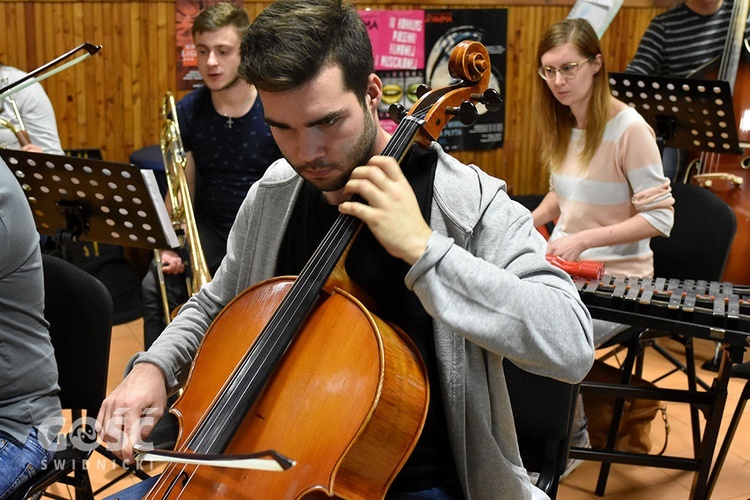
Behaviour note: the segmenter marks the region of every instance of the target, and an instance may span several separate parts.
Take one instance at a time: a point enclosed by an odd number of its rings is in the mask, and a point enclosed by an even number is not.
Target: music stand
[[[56,242],[67,246],[80,240],[94,241],[116,245],[154,249],[174,248],[180,246],[152,171],[131,165],[84,158],[0,149],[0,155],[23,187],[32,210],[39,233],[53,237]]]
[[[609,78],[612,94],[639,112],[654,129],[661,155],[667,146],[679,149],[695,150],[710,153],[743,155],[743,150],[739,143],[732,99],[732,90],[728,82],[721,80],[703,80],[683,78],[660,77],[621,73],[610,73]],[[705,363],[702,367],[707,370],[718,371],[720,352],[717,347],[714,359]],[[677,367],[684,370],[684,366]]]
[[[638,111],[654,129],[661,153],[666,146],[677,148],[728,154],[743,154],[739,144],[732,100],[732,93],[728,82],[720,80],[697,80],[693,79],[660,77],[621,73],[609,73],[609,80],[613,95]]]

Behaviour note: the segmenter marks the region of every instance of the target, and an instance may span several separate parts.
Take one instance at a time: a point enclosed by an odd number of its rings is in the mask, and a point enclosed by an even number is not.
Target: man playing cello
[[[230,234],[227,256],[212,281],[191,298],[148,351],[139,353],[130,361],[128,375],[103,403],[97,422],[103,440],[124,445],[122,458],[133,461],[132,445],[149,433],[139,424],[152,408],[159,417],[165,410],[167,395],[182,386],[205,331],[226,304],[248,287],[275,276],[298,275],[339,213],[355,217],[366,224],[347,255],[346,272],[378,303],[378,315],[407,331],[425,362],[432,394],[423,432],[412,453],[389,488],[387,498],[546,498],[543,492],[532,485],[520,459],[502,366],[504,358],[531,372],[572,383],[582,380],[594,360],[590,316],[568,276],[545,261],[546,243],[534,227],[530,212],[508,199],[505,183],[451,157],[434,141],[425,149],[414,146],[400,163],[381,153],[392,138],[379,125],[377,108],[382,96],[382,83],[374,71],[372,50],[366,28],[353,5],[335,0],[278,0],[260,14],[243,37],[241,76],[258,89],[271,130],[285,158],[271,165],[261,180],[254,184],[241,208]],[[142,492],[117,494],[120,499],[140,497]]]

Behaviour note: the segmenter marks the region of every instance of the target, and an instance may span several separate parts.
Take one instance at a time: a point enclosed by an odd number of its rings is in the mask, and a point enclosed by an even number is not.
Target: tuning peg
[[[420,83],[422,84],[419,84],[415,92],[418,99],[422,97],[428,92],[431,90],[431,87],[424,83]]]
[[[403,105],[399,103],[394,103],[389,106],[388,113],[390,118],[396,123],[400,123],[403,118],[407,115],[407,111]]]
[[[458,116],[462,124],[469,126],[474,124],[478,116],[478,112],[474,104],[469,101],[463,101],[459,107],[447,107],[445,111],[448,114]]]
[[[487,88],[479,100],[489,111],[493,112],[500,111],[502,104],[502,100],[498,92],[495,89]]]

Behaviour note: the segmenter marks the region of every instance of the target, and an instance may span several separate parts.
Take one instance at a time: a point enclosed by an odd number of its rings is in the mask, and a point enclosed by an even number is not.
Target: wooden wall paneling
[[[104,159],[121,161],[124,155],[111,146],[106,140],[117,134],[124,134],[127,129],[126,118],[126,111],[130,106],[125,97],[125,80],[129,73],[130,69],[129,63],[123,60],[127,40],[124,31],[124,4],[117,4],[107,3],[102,5],[102,33],[101,39],[89,41],[102,45],[102,49],[97,56],[97,64],[101,71],[104,84],[101,90],[104,96],[104,105],[101,123],[97,130],[98,146],[86,145],[90,147],[101,147]]]
[[[104,46],[99,54],[42,82],[55,107],[63,148],[93,147],[102,149],[105,159],[126,162],[134,149],[157,143],[161,126],[160,107],[165,90],[172,90],[179,99],[185,92],[176,92],[175,5],[173,0],[0,0],[0,15],[6,22],[0,37],[0,60],[28,71],[35,68],[85,41]],[[537,83],[535,55],[538,39],[547,27],[567,15],[575,0],[507,0],[499,2],[487,0],[414,2],[403,0],[391,0],[374,3],[357,1],[358,8],[399,9],[508,8],[508,47],[504,103],[505,133],[504,148],[485,152],[457,152],[456,156],[506,180],[513,194],[541,193],[547,190],[547,175],[538,166],[538,142],[533,110],[533,85]],[[676,0],[627,0],[601,41],[610,71],[623,71],[652,17],[675,4]],[[244,5],[252,20],[270,3],[245,0]]]
[[[143,2],[131,4],[131,8],[128,14],[128,24],[127,29],[129,33],[129,56],[131,63],[131,71],[129,75],[129,79],[125,80],[125,87],[129,88],[130,94],[125,103],[131,102],[131,109],[130,120],[125,129],[129,132],[127,136],[123,138],[123,153],[131,151],[135,149],[136,136],[141,136],[148,127],[143,124],[144,114],[147,119],[151,118],[149,114],[144,112],[144,104],[143,100],[144,84],[148,83],[147,77],[150,72],[155,70],[154,62],[146,50],[142,50],[142,44],[149,34],[143,28],[144,21],[142,10],[146,7]]]
[[[151,126],[143,138],[146,142],[139,145],[141,147],[151,144],[157,144],[159,140],[161,124],[161,108],[163,97],[167,90],[174,92],[176,85],[175,77],[176,71],[176,59],[174,27],[175,14],[173,10],[169,10],[167,4],[161,3],[156,6],[156,11],[158,19],[158,25],[153,43],[153,52],[156,56],[157,67],[159,72],[156,80],[161,83],[162,88],[153,88],[149,100],[150,113],[157,118],[158,127]]]
[[[25,62],[26,30],[26,10],[23,4],[19,3],[15,4],[0,4],[0,18],[8,20],[4,24],[3,30],[0,30],[0,61],[7,62],[19,60]]]
[[[80,64],[73,68],[74,72],[72,75],[74,84],[70,90],[71,104],[74,113],[70,118],[75,124],[75,138],[84,143],[88,143],[91,135],[96,128],[95,114],[91,115],[92,123],[89,127],[89,102],[93,101],[87,93],[88,87],[88,78],[90,65]],[[81,44],[85,41],[85,33],[84,20],[86,16],[90,16],[93,4],[73,3],[71,7],[72,23],[70,27],[71,33],[68,38],[72,40],[71,47],[79,45],[75,42],[79,40]],[[86,62],[92,62],[93,58],[88,58]],[[67,139],[72,142],[71,138]]]
[[[83,92],[81,97],[85,104],[86,114],[78,117],[78,124],[85,124],[86,132],[78,135],[78,142],[75,142],[77,148],[96,148],[103,149],[105,135],[112,125],[108,122],[107,103],[108,93],[107,89],[111,88],[112,78],[105,71],[105,60],[102,56],[103,46],[99,53],[83,63],[85,79],[82,84]],[[106,21],[105,10],[105,4],[98,3],[85,4],[84,19],[89,19],[92,26],[91,31],[84,30],[81,34],[81,40],[96,44],[105,44]]]

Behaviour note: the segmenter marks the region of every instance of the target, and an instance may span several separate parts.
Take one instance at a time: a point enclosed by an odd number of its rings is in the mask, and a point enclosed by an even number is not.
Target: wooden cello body
[[[732,97],[734,114],[741,154],[711,153],[703,153],[688,166],[687,175],[689,180],[712,191],[725,201],[734,211],[737,222],[737,229],[722,279],[735,283],[750,283],[750,266],[747,261],[750,254],[750,41],[744,39],[745,24],[747,17],[747,0],[737,0],[724,53],[721,58],[697,70],[691,77],[705,79],[720,79],[728,81],[733,85]]]
[[[418,351],[405,333],[375,316],[363,303],[367,300],[347,277],[343,265],[347,249],[362,223],[350,216],[340,214],[298,277],[271,278],[247,289],[228,304],[212,322],[200,346],[182,396],[171,410],[180,420],[180,432],[175,450],[183,462],[169,464],[145,499],[291,499],[322,496],[351,499],[382,499],[418,440],[427,412],[429,393],[426,370]],[[471,101],[492,101],[488,85],[491,74],[487,49],[479,42],[463,41],[453,51],[449,65],[450,74],[460,82],[444,88],[426,92],[402,120],[382,154],[401,160],[414,142],[424,145],[437,138],[446,122],[466,108]],[[280,471],[240,469],[205,464],[217,456],[244,455],[271,450],[293,460],[293,467]],[[190,460],[204,458],[199,465]]]
[[[236,454],[273,449],[294,460],[297,465],[283,472],[170,465],[147,498],[189,498],[272,499],[301,498],[311,493],[334,494],[341,498],[381,498],[412,450],[423,424],[428,398],[426,374],[422,362],[405,336],[368,312],[362,304],[344,291],[335,290],[314,311],[277,368],[277,373],[253,405],[224,453]],[[177,448],[192,441],[206,410],[194,401],[219,393],[291,286],[293,279],[276,278],[250,288],[231,302],[214,321],[201,346],[184,393],[173,409],[179,419],[182,432]],[[188,477],[189,488],[174,487]]]

